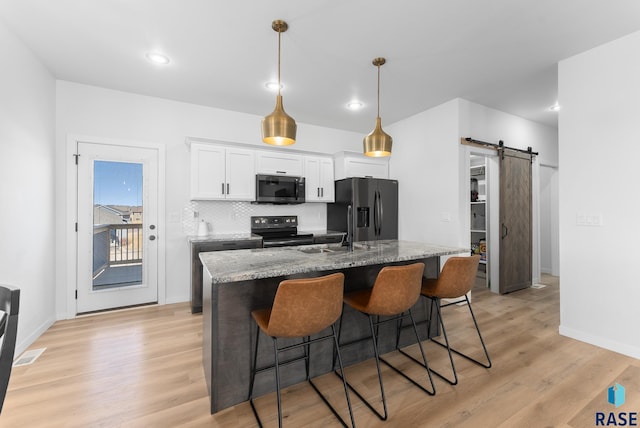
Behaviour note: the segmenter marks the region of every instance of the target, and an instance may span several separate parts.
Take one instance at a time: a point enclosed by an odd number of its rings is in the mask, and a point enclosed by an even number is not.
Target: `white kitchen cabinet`
[[[326,157],[308,156],[304,156],[304,174],[306,181],[306,202],[335,202],[334,172],[334,164],[332,158]]]
[[[220,200],[251,201],[255,200],[255,159],[253,150],[204,144],[191,143],[191,173],[191,200]]]
[[[350,177],[368,177],[389,179],[389,157],[379,158],[368,157],[362,154],[355,152],[339,152],[334,155],[335,165],[335,179],[338,180]]]
[[[278,175],[299,176],[303,176],[303,161],[301,155],[274,151],[256,151],[256,160],[255,173],[258,174]]]

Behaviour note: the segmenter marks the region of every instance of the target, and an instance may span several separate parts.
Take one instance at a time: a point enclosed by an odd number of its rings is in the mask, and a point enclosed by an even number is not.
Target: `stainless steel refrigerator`
[[[398,180],[367,178],[347,178],[335,181],[335,203],[327,203],[327,229],[349,233],[348,222],[352,223],[353,242],[388,239],[398,239]]]

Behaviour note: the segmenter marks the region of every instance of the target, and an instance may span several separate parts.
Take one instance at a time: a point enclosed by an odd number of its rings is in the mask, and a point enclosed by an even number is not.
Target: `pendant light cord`
[[[377,101],[377,116],[379,119],[380,115],[380,65],[377,66],[378,70],[378,82]]]
[[[278,96],[282,95],[281,94],[280,92],[281,88],[281,70],[280,61],[281,53],[280,55],[281,45],[281,32],[279,29],[278,34]]]

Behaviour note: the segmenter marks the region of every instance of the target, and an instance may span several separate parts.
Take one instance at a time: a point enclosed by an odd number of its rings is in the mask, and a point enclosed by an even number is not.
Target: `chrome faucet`
[[[348,246],[348,251],[351,252],[353,251],[353,215],[352,206],[348,204],[347,211],[347,231],[346,235],[343,239],[343,246]]]

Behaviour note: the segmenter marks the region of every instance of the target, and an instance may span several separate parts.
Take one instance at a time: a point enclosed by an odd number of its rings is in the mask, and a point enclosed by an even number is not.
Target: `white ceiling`
[[[557,115],[547,110],[557,99],[557,65],[558,61],[640,29],[640,1],[628,0],[305,0],[1,0],[0,19],[29,46],[56,78],[60,79],[264,116],[274,109],[275,95],[263,86],[277,75],[277,33],[270,28],[273,19],[285,19],[290,29],[282,35],[282,73],[284,108],[299,122],[350,130],[366,134],[373,128],[376,112],[376,69],[370,62],[379,55],[388,60],[381,70],[381,115],[385,126],[454,98],[459,97],[552,126],[557,126]],[[162,67],[148,63],[143,56],[150,50],[162,51],[172,58],[172,64]],[[354,97],[365,103],[365,108],[355,113],[344,107]]]

